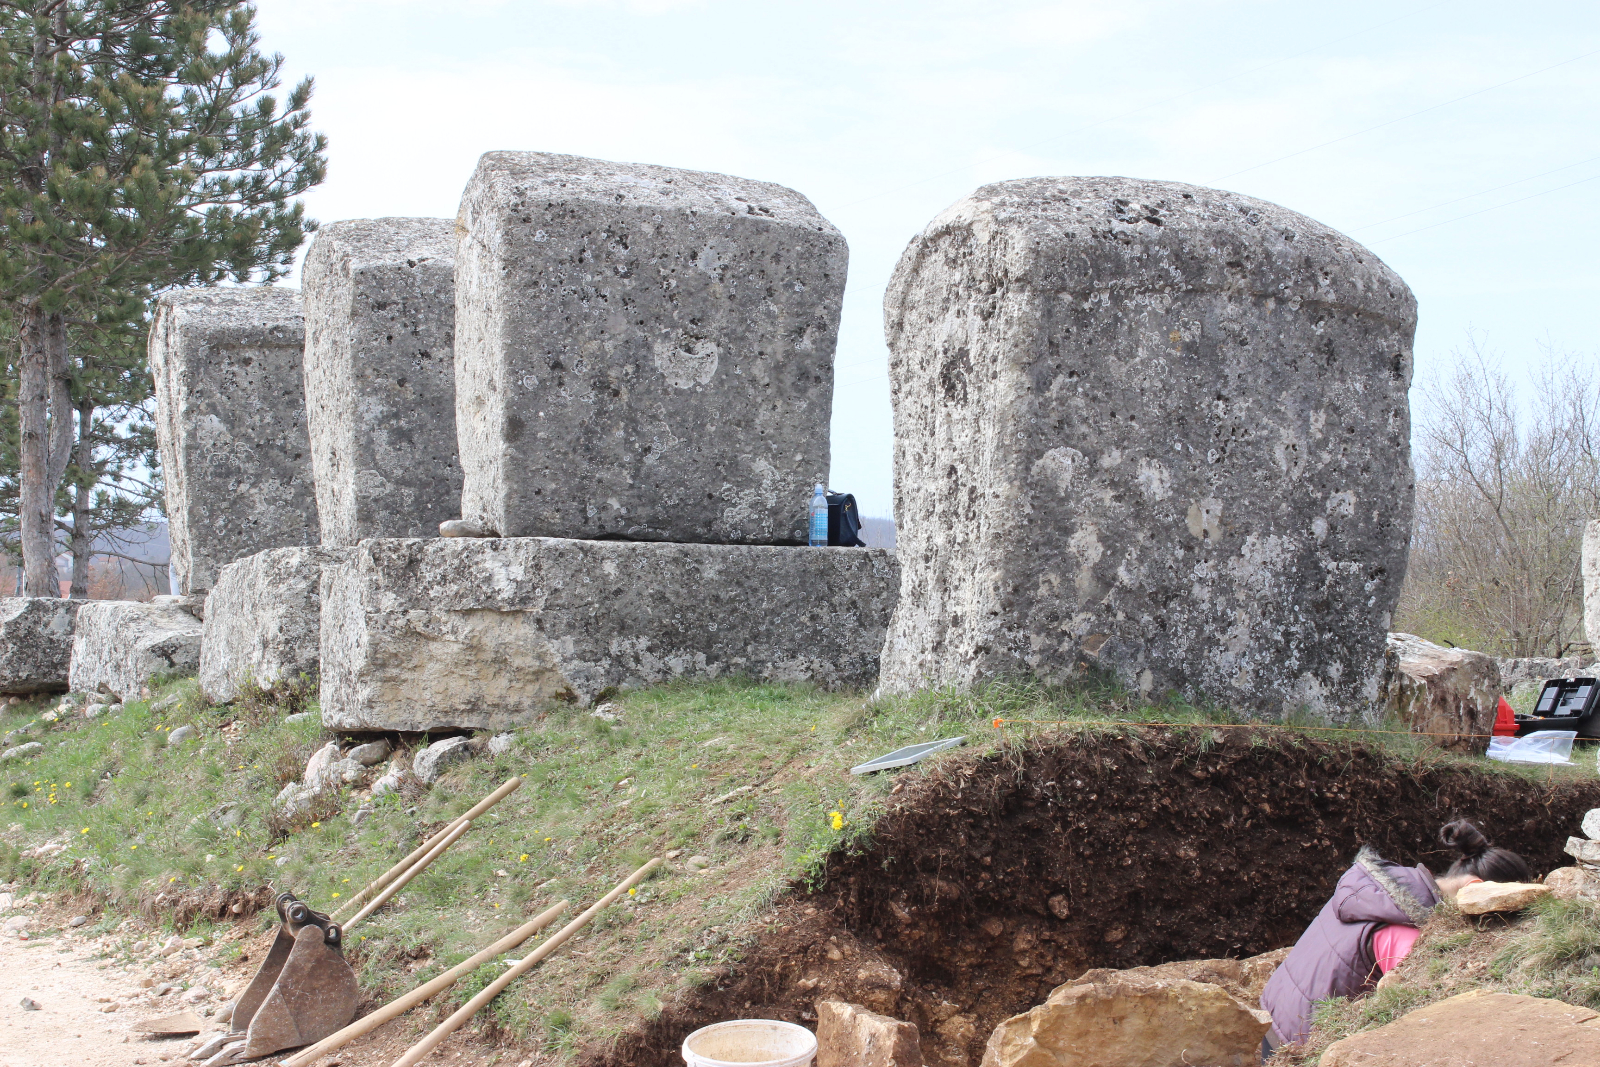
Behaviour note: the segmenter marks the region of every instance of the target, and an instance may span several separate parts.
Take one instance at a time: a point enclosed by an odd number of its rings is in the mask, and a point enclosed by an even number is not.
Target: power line
[[[1129,116],[1180,100],[1301,57],[1447,5],[1442,2],[1428,5],[1389,20],[1368,26],[1341,37],[1325,41],[1296,53],[1273,60],[1171,96],[1160,98],[1126,111],[1120,111],[1094,122],[1021,147],[1018,151],[1029,151],[1113,122],[1123,122]],[[931,174],[841,205],[840,210],[850,208],[940,178],[966,172],[973,167],[996,161],[1004,157],[992,156],[959,167]]]
[[[1203,184],[1210,185],[1336,144],[1494,90],[1600,53],[1599,49],[1551,65],[1419,110],[1276,158],[1235,171],[1207,181]]]
[[[1600,175],[1594,175],[1587,178],[1501,204],[1491,206],[1460,216],[1421,227],[1369,243],[1380,244],[1458,221],[1517,204],[1546,195],[1600,179]]]
[[[1532,175],[1526,176],[1504,184],[1406,213],[1356,227],[1351,232],[1358,232],[1396,221],[1507,188],[1599,160],[1600,156],[1590,158]]]

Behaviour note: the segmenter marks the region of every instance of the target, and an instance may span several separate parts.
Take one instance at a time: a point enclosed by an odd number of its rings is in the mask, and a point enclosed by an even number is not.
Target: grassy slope
[[[1215,709],[1139,706],[1106,689],[1067,693],[999,686],[976,698],[934,694],[867,707],[862,698],[797,687],[733,683],[664,687],[625,695],[622,721],[611,726],[581,711],[558,709],[519,733],[510,752],[455,767],[429,792],[378,800],[376,815],[357,829],[348,822],[355,799],[287,828],[270,816],[270,799],[328,736],[315,721],[288,724],[271,709],[209,708],[180,680],[109,718],[40,724],[44,703],[7,708],[0,725],[9,731],[28,724],[47,749],[31,761],[0,764],[10,824],[5,836],[17,848],[47,840],[67,843],[67,851],[45,862],[0,853],[0,874],[63,887],[83,885],[128,904],[150,901],[161,890],[275,885],[330,910],[437,827],[511,775],[525,775],[525,785],[350,938],[350,954],[368,991],[385,998],[448,966],[550,902],[566,896],[574,914],[650,856],[676,849],[713,858],[712,870],[694,874],[679,860],[603,916],[585,937],[493,1005],[490,1022],[520,1040],[558,1049],[608,1039],[739,953],[743,938],[782,888],[820,875],[831,852],[870,830],[893,777],[850,777],[847,767],[900,745],[964,732],[976,744],[1025,743],[1029,732],[1054,728],[1017,723],[995,732],[992,718],[1227,722]],[[1441,758],[1424,741],[1374,738],[1418,758]],[[459,1003],[498,972],[492,964],[452,991]],[[175,749],[163,743],[167,730],[193,723],[199,736]],[[1495,766],[1503,774],[1593,774],[1591,768],[1522,770]],[[227,804],[241,806],[238,826],[218,825]],[[716,799],[746,785],[753,788],[722,803]]]

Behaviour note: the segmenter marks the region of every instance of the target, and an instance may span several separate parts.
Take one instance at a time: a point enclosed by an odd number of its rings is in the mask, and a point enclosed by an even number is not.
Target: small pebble
[[[22,1009],[28,1011],[36,1011],[41,1010],[40,1004],[30,997],[24,996],[20,1002]]]
[[[78,928],[86,925],[89,921],[87,916],[80,915],[74,917],[69,920],[68,925],[71,928]]]

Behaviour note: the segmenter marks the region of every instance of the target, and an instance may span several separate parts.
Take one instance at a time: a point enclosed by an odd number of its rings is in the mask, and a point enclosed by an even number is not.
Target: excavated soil
[[[865,852],[835,861],[820,892],[787,895],[770,919],[753,928],[743,960],[610,1047],[579,1054],[585,1067],[667,1067],[680,1062],[678,1045],[690,1030],[717,1020],[752,1016],[812,1023],[815,1001],[833,995],[918,1024],[926,1063],[948,1067],[978,1064],[995,1024],[1042,1001],[1051,989],[1093,967],[1123,968],[1186,959],[1251,956],[1294,943],[1364,842],[1392,860],[1444,869],[1451,856],[1436,843],[1437,827],[1454,817],[1472,817],[1495,843],[1523,852],[1538,875],[1562,864],[1561,845],[1587,809],[1600,805],[1600,780],[1550,785],[1452,763],[1406,763],[1362,745],[1319,742],[1268,731],[1141,731],[1125,736],[1090,735],[1018,746],[1002,754],[951,760],[898,793]]]

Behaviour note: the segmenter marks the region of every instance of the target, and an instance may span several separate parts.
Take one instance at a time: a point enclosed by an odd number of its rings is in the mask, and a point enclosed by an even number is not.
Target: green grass
[[[460,960],[560,897],[571,901],[563,923],[649,858],[676,849],[712,857],[713,871],[695,875],[675,861],[603,914],[584,934],[490,1006],[485,1022],[525,1044],[559,1052],[605,1039],[659,1013],[676,992],[710,981],[717,967],[738,958],[773,898],[790,885],[816,883],[832,856],[865,841],[897,776],[849,776],[849,766],[905,744],[965,733],[970,747],[996,749],[1091,729],[1131,730],[1154,721],[1200,731],[1199,750],[1221,738],[1216,726],[1242,722],[1225,709],[1174,702],[1146,705],[1105,684],[1058,690],[1034,685],[993,685],[976,694],[932,693],[880,702],[798,686],[731,681],[665,686],[622,695],[622,720],[610,725],[577,708],[556,707],[518,733],[510,751],[458,765],[426,792],[381,798],[359,829],[349,822],[358,798],[341,796],[310,817],[287,825],[270,810],[273,796],[331,736],[315,720],[291,724],[259,693],[230,708],[206,706],[190,680],[174,680],[112,717],[42,722],[46,701],[4,709],[0,728],[46,742],[36,758],[0,765],[13,847],[0,847],[0,875],[51,888],[91,889],[127,910],[165,892],[274,885],[331,911],[425,837],[512,775],[525,784],[346,940],[364,986],[386,1000]],[[1321,738],[1370,741],[1408,759],[1452,759],[1422,740],[1379,734],[1311,734]],[[457,984],[447,1001],[457,1005],[485,986],[504,966],[495,962]],[[66,847],[49,859],[23,859],[20,850],[49,840]],[[174,749],[164,737],[178,725],[195,725],[197,737]],[[1493,765],[1497,771],[1548,776],[1551,772]],[[287,710],[316,707],[297,691]],[[939,757],[901,774],[926,774]]]

